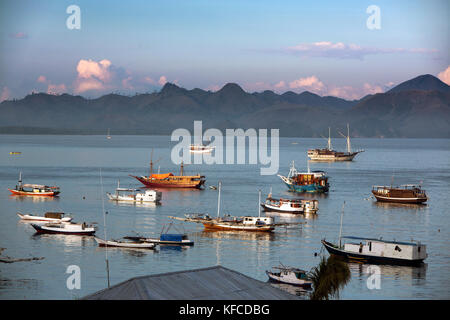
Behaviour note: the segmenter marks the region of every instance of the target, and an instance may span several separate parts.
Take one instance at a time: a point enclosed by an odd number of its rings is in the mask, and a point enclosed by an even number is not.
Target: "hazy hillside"
[[[330,125],[333,136],[338,136],[337,130],[344,130],[346,123],[350,123],[351,135],[362,137],[417,137],[450,138],[450,87],[431,75],[424,75],[402,83],[387,92],[367,96],[358,101],[349,101],[334,97],[322,97],[309,92],[296,93],[289,91],[280,95],[270,91],[258,93],[247,93],[238,85],[231,82],[215,93],[199,89],[188,90],[168,83],[157,93],[128,96],[109,94],[96,99],[87,99],[83,97],[64,94],[59,96],[42,93],[29,95],[20,100],[4,101],[0,104],[0,133],[54,133],[105,134],[109,127],[112,134],[170,134],[175,128],[184,128],[192,130],[194,120],[203,120],[204,129],[210,127],[222,129],[229,128],[279,128],[281,136],[292,136],[307,137],[326,135]]]

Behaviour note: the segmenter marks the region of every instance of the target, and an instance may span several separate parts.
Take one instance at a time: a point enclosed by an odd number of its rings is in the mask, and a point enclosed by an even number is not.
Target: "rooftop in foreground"
[[[270,285],[269,283],[260,281],[249,277],[236,271],[220,266],[213,266],[213,267],[136,277],[120,283],[82,298],[88,300],[301,300],[302,298],[291,294]]]

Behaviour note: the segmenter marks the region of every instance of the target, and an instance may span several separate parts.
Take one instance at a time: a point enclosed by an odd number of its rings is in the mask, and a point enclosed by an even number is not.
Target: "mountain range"
[[[185,128],[193,132],[193,120],[203,120],[203,128],[233,129],[238,128],[280,128],[280,136],[316,137],[328,134],[328,127],[331,127],[332,136],[338,136],[337,130],[343,132],[349,122],[352,137],[442,138],[450,138],[450,87],[432,75],[422,75],[404,82],[386,92],[366,96],[359,100],[350,101],[332,96],[320,96],[307,91],[298,94],[291,91],[280,94],[270,91],[250,93],[244,91],[238,84],[229,83],[216,92],[197,89],[188,90],[171,83],[166,83],[160,92],[130,96],[108,94],[95,99],[91,99],[67,94],[57,95],[38,93],[28,95],[22,99],[3,101],[0,105],[0,133],[61,134],[105,134],[109,128],[112,134],[171,134],[174,129]]]

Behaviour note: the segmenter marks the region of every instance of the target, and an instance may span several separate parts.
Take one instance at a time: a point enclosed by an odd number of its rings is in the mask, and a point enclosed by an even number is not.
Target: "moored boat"
[[[413,204],[418,204],[426,202],[428,198],[425,191],[421,189],[421,186],[409,184],[410,185],[402,185],[398,187],[386,186],[373,186],[372,193],[377,201],[384,202],[402,203]]]
[[[284,266],[277,267],[273,267],[272,270],[266,270],[266,273],[270,280],[273,281],[308,288],[312,287],[312,282],[308,276],[306,271],[296,268]]]
[[[295,214],[314,213],[318,211],[318,200],[291,199],[286,199],[282,198],[278,199],[272,197],[272,193],[269,194],[264,203],[260,203],[264,211],[272,212],[289,213]]]
[[[319,192],[321,193],[328,192],[329,188],[328,177],[325,171],[310,171],[308,167],[308,172],[300,173],[295,169],[294,161],[292,161],[290,170],[288,176],[278,175],[282,181],[286,184],[290,191],[302,193],[303,192]]]
[[[238,217],[229,215],[220,215],[220,205],[221,183],[219,182],[218,202],[217,217],[213,218],[206,214],[190,214],[185,215],[185,218],[173,217],[168,217],[170,218],[183,221],[199,223],[203,224],[205,230],[225,230],[240,231],[263,232],[270,232],[274,230],[276,226],[284,226],[298,224],[302,223],[275,223],[273,217],[262,217],[260,213],[261,206],[260,205],[260,194],[259,192],[258,210],[258,216],[242,216]]]
[[[53,186],[49,186],[37,184],[23,184],[22,181],[22,175],[20,172],[19,177],[18,183],[13,190],[8,188],[8,190],[14,195],[37,196],[57,196],[60,192],[60,191],[59,187]]]
[[[19,212],[17,214],[22,220],[37,221],[50,222],[55,223],[66,222],[70,222],[72,219],[72,217],[64,217],[65,213],[61,212],[47,212],[42,216],[38,216],[31,214],[23,214]]]
[[[181,162],[180,175],[177,176],[172,173],[153,174],[153,163],[151,160],[150,167],[150,172],[149,176],[139,176],[141,177],[130,175],[130,176],[135,178],[143,184],[148,187],[163,188],[195,188],[200,189],[206,183],[205,177],[199,174],[190,176],[183,175],[184,166]]]
[[[39,233],[61,234],[72,235],[93,235],[96,231],[96,227],[88,224],[84,222],[80,223],[69,222],[67,223],[48,223],[41,225],[31,224],[35,230]]]
[[[214,147],[201,145],[192,145],[194,144],[190,145],[190,152],[193,153],[211,153],[214,149]]]
[[[143,192],[137,192],[141,189],[124,188],[120,188],[119,183],[114,195],[108,192],[106,193],[109,199],[115,201],[139,202],[149,202],[160,203],[162,196],[162,192],[150,189],[148,189]]]
[[[346,240],[344,244],[338,245],[327,242],[324,238],[321,242],[330,254],[342,257],[349,260],[362,263],[377,264],[408,265],[419,265],[427,258],[426,245],[422,244],[419,242],[408,242],[388,241],[380,239],[358,237],[349,236],[340,238]]]
[[[194,245],[194,241],[190,240],[186,234],[180,234],[170,233],[172,234],[164,233],[166,234],[161,234],[159,238],[136,237],[128,236],[123,238],[133,240],[139,240],[144,242],[148,242],[156,244],[180,245]]]
[[[364,152],[364,150],[360,150],[352,152],[351,148],[349,130],[349,126],[347,123],[348,134],[346,136],[339,132],[347,141],[347,152],[340,152],[332,149],[331,142],[330,127],[329,132],[328,144],[327,148],[321,149],[309,149],[307,153],[308,157],[313,161],[352,161],[358,153]]]
[[[157,244],[136,239],[128,239],[125,237],[123,238],[128,240],[105,240],[95,237],[94,238],[96,242],[97,242],[100,247],[119,247],[124,248],[145,249],[153,249],[155,248]]]

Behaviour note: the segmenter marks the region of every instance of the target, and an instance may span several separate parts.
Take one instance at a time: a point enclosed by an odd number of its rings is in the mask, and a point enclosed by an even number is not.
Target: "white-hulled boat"
[[[36,221],[42,222],[40,221],[46,222],[57,223],[66,222],[70,222],[72,219],[72,217],[64,217],[65,213],[59,212],[47,212],[42,216],[38,216],[31,214],[23,214],[17,211],[17,215],[23,220]]]
[[[104,247],[118,247],[125,248],[146,249],[154,249],[157,244],[156,243],[148,242],[136,239],[130,239],[127,237],[123,238],[128,240],[129,241],[119,240],[105,240],[95,237],[94,238],[96,242],[97,242],[99,246]]]
[[[96,231],[96,227],[88,224],[84,222],[82,223],[77,223],[69,222],[67,223],[47,223],[43,225],[31,224],[35,230],[39,233],[63,234],[70,235],[93,235]]]
[[[151,189],[146,190],[142,193],[140,189],[120,188],[119,183],[116,189],[115,194],[106,193],[109,199],[115,201],[139,202],[149,202],[160,203],[162,196],[162,192]]]
[[[284,199],[282,198],[278,199],[272,198],[270,194],[264,203],[261,203],[261,205],[265,211],[270,211],[286,213],[299,214],[304,213],[304,208],[302,204],[300,199]]]
[[[190,145],[190,152],[193,153],[211,153],[214,149],[215,147],[200,145]]]
[[[266,271],[266,273],[270,280],[287,284],[305,287],[311,287],[312,283],[308,276],[306,271],[297,268],[282,266],[278,267],[273,267],[274,270],[270,270]]]

